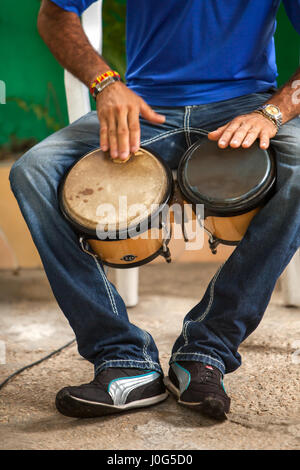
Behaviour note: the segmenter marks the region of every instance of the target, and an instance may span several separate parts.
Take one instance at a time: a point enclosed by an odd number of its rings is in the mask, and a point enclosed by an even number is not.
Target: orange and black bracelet
[[[121,79],[120,75],[119,73],[115,71],[110,70],[96,77],[93,81],[90,86],[90,92],[95,99],[96,99],[97,94],[101,92],[104,88],[110,84],[114,83],[116,81],[120,81]]]

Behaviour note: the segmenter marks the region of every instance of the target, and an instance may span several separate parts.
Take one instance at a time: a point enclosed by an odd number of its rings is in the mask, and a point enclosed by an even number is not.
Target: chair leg
[[[281,289],[282,287],[283,299],[285,306],[295,306],[300,307],[300,290],[299,286],[300,276],[300,250],[298,250],[285,270],[282,275],[280,279]]]
[[[115,269],[116,275],[116,287],[119,293],[123,299],[127,307],[133,307],[137,305],[138,301],[138,292],[139,272],[139,268],[130,268],[128,269]]]

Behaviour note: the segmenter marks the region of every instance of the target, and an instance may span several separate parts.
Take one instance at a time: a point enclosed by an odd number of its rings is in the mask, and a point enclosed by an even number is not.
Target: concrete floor
[[[81,383],[92,380],[92,367],[80,358],[74,345],[63,351],[58,355],[16,377],[0,391],[0,449],[170,449],[295,449],[300,447],[299,378],[300,366],[296,350],[300,348],[300,309],[287,309],[282,306],[280,290],[277,289],[261,324],[254,334],[245,341],[240,348],[243,359],[242,368],[226,377],[225,385],[232,399],[231,411],[226,422],[217,423],[192,411],[179,407],[173,397],[154,407],[126,414],[88,420],[82,420],[64,417],[57,412],[54,403],[56,392],[63,386]],[[0,381],[19,367],[38,359],[73,338],[73,334],[67,322],[55,302],[43,273],[33,271],[14,276],[10,273],[0,272],[0,340],[6,345],[6,364],[0,365]],[[140,304],[128,312],[132,321],[152,333],[160,349],[163,368],[167,372],[170,349],[181,328],[182,320],[185,314],[200,298],[217,267],[212,264],[147,265],[140,270]]]

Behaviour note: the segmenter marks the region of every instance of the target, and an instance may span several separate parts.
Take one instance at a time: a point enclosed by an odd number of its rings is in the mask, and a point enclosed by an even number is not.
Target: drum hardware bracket
[[[80,236],[79,239],[79,243],[82,250],[84,252],[87,254],[88,254],[93,257],[98,257],[97,254],[96,254],[92,251],[90,246],[87,241],[84,237]]]
[[[167,263],[171,263],[171,254],[169,249],[166,243],[166,239],[165,241],[164,239],[161,251],[161,254],[165,259]]]
[[[217,254],[217,248],[221,241],[217,238],[206,228],[202,219],[199,214],[198,216],[197,214],[197,219],[200,226],[205,232],[208,235],[209,239],[209,246],[212,253],[213,254]]]
[[[164,238],[162,243],[161,254],[165,259],[167,263],[170,263],[172,261],[171,258],[171,254],[169,249],[167,245],[167,241],[168,241],[171,239],[172,235],[172,225],[170,226],[170,230],[168,230],[165,223],[163,221],[162,224],[162,229],[165,233],[165,237],[167,238]]]
[[[212,253],[213,254],[217,254],[217,248],[220,243],[220,241],[219,240],[212,236],[212,238],[209,238],[209,246]]]
[[[217,254],[217,248],[218,246],[221,242],[218,238],[214,237],[214,235],[207,229],[206,229],[203,224],[203,228],[204,230],[207,234],[209,238],[208,243],[209,241],[209,246],[212,253],[213,254]]]
[[[182,224],[182,231],[184,242],[186,243],[190,241],[186,233],[185,226],[185,209],[183,205],[183,209]]]
[[[209,245],[211,250],[213,254],[216,254],[217,252],[217,246],[220,244],[228,246],[235,246],[235,247],[241,242],[239,241],[231,241],[225,240],[212,236],[213,237],[209,239]]]
[[[99,261],[100,261],[102,268],[104,271],[105,275],[107,275],[108,269],[108,267],[104,265],[100,257],[95,253],[92,250],[86,239],[84,237],[80,236],[79,239],[79,244],[82,250],[82,251],[91,256],[95,259],[95,258]]]

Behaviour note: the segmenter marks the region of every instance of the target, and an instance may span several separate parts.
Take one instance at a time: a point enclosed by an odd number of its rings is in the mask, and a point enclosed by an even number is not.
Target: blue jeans
[[[161,371],[158,350],[151,335],[129,321],[124,303],[113,284],[107,280],[101,262],[80,250],[77,237],[60,212],[57,197],[58,184],[68,168],[83,155],[99,146],[99,125],[96,113],[91,112],[67,127],[55,133],[31,149],[13,165],[10,176],[12,188],[41,257],[45,270],[58,303],[75,333],[80,354],[94,365],[96,374],[109,367],[131,367]],[[277,182],[275,195],[255,217],[243,239],[233,253],[213,277],[202,299],[184,318],[183,328],[173,347],[170,363],[177,361],[198,361],[215,366],[224,374],[236,370],[241,363],[241,357],[237,351],[240,344],[258,325],[264,313],[277,280],[299,246],[300,240],[300,118],[296,118],[283,126],[272,141],[277,161]],[[143,146],[160,155],[172,169],[176,168],[184,151],[200,137],[199,129],[214,130],[238,115],[252,111],[269,98],[268,93],[258,93],[212,104],[171,108],[155,108],[167,116],[164,125],[154,125],[141,119],[141,141]]]

